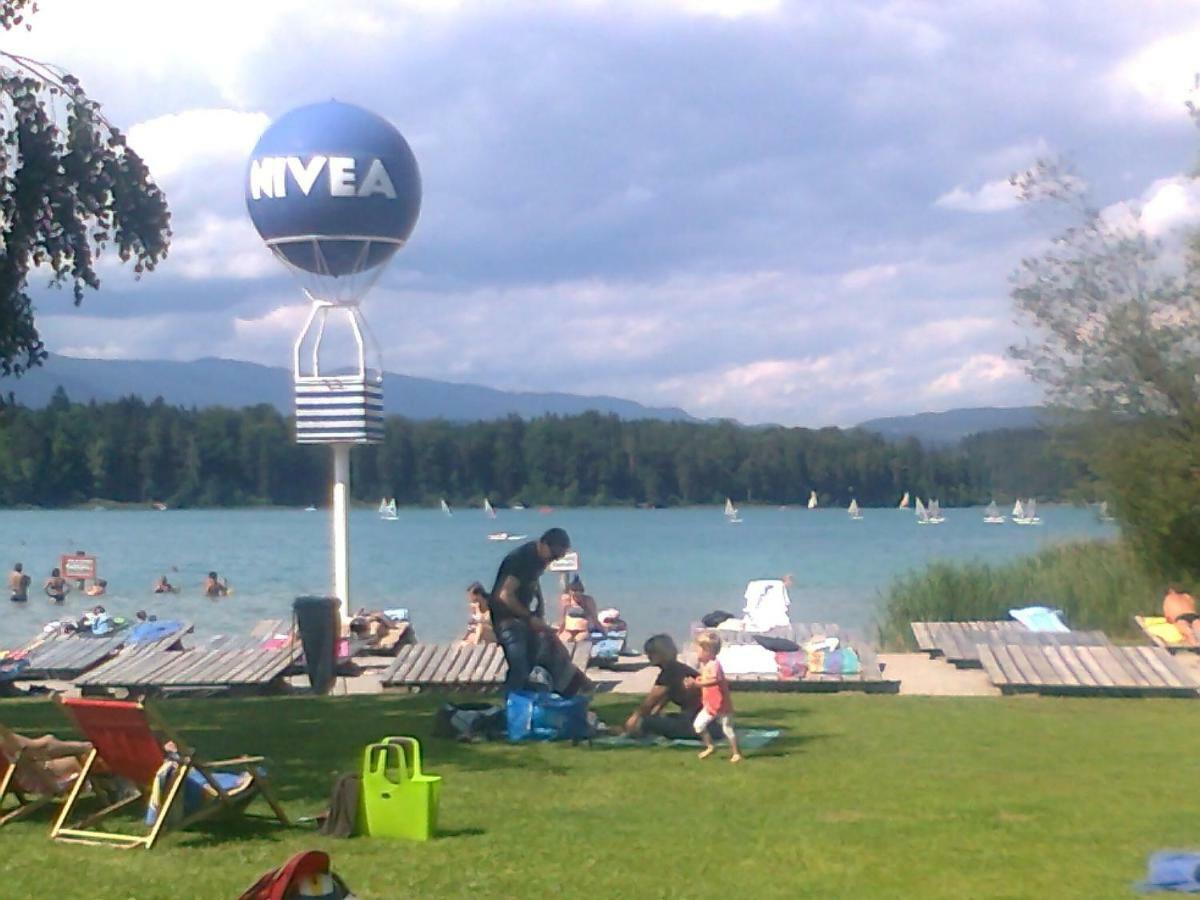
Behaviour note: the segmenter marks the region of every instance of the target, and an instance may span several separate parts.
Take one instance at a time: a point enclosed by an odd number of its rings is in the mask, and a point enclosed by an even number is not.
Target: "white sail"
[[[1114,521],[1114,518],[1110,512],[1107,501],[1102,501],[1099,505],[1097,516],[1101,522],[1110,522]]]
[[[490,503],[489,498],[485,497],[483,506],[486,516],[492,519],[496,518],[496,512]]]
[[[732,503],[731,499],[727,497],[725,503],[724,514],[728,517],[732,517],[737,515],[738,511]]]
[[[899,503],[898,508],[900,509],[904,509],[908,508],[910,501],[910,494],[906,491],[903,496]]]
[[[1015,502],[1012,511],[1012,518],[1015,520],[1020,519],[1025,517],[1025,513],[1022,501],[1018,498]]]
[[[818,507],[818,499],[815,490],[810,490],[810,496],[807,503],[807,509],[814,509]]]
[[[395,520],[398,518],[396,502],[394,498],[382,498],[379,510],[379,514],[382,519],[387,520]]]
[[[861,519],[863,518],[856,499],[852,499],[848,508],[848,514],[853,519]]]
[[[440,501],[441,510],[448,516],[452,516],[452,511],[447,502],[443,497]]]
[[[929,524],[929,515],[920,497],[917,497],[915,503],[915,514],[917,518],[918,524]]]
[[[1006,521],[1005,517],[1001,515],[998,507],[994,500],[989,503],[985,511],[985,515],[983,521],[988,524],[1000,524]]]
[[[1035,498],[1030,498],[1027,503],[1025,511],[1030,524],[1038,524],[1041,522],[1040,518],[1037,514],[1037,506]]]
[[[386,497],[381,498],[380,504],[378,510],[379,514],[381,515],[385,514],[388,510],[388,501]]]
[[[940,524],[946,520],[940,510],[940,504],[938,500],[932,499],[928,507],[928,520],[929,524]]]

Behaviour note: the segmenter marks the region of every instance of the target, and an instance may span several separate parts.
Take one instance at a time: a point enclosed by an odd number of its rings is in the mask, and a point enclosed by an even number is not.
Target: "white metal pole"
[[[334,480],[332,504],[333,531],[334,592],[341,604],[341,615],[344,623],[350,620],[350,586],[348,532],[348,515],[351,445],[347,443],[333,443]]]

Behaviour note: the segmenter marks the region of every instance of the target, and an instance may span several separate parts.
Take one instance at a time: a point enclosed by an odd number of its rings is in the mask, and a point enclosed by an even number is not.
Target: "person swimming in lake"
[[[66,596],[71,590],[69,583],[61,575],[60,569],[56,567],[52,569],[50,574],[43,586],[44,593],[49,597],[52,602],[60,604],[64,602]]]
[[[84,592],[86,596],[93,597],[103,596],[106,594],[107,582],[105,579],[97,579],[94,584],[87,588]]]
[[[10,573],[8,581],[9,585],[11,602],[23,603],[28,601],[28,589],[31,583],[31,577],[23,571],[23,566],[22,562],[17,562]]]
[[[216,571],[210,571],[206,579],[203,590],[205,596],[214,599],[221,597],[227,596],[229,592],[228,584],[226,580],[219,578]]]
[[[170,584],[166,575],[162,575],[155,586],[153,592],[156,594],[174,594],[179,592],[178,588]]]

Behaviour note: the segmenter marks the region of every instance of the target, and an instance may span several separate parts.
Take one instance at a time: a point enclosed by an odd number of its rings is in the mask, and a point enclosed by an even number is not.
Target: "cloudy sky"
[[[262,246],[245,214],[243,177],[250,149],[269,121],[294,106],[333,97],[375,109],[405,133],[421,165],[425,203],[414,235],[364,305],[391,371],[511,389],[604,393],[749,422],[820,425],[951,407],[1035,403],[1039,395],[1003,352],[1019,335],[1007,296],[1008,273],[1049,232],[1046,218],[1016,205],[1006,177],[1046,153],[1069,156],[1102,203],[1126,202],[1160,231],[1195,220],[1200,196],[1189,180],[1200,137],[1182,108],[1200,65],[1200,2],[1060,0],[979,3],[744,0],[344,0],[166,3],[157,0],[57,0],[43,3],[31,33],[6,35],[5,48],[58,63],[75,73],[147,160],[171,202],[175,235],[169,261],[144,282],[106,266],[104,289],[76,311],[65,296],[47,296],[39,304],[39,323],[51,351],[80,356],[189,359],[215,355],[285,366],[306,308],[294,283]]]

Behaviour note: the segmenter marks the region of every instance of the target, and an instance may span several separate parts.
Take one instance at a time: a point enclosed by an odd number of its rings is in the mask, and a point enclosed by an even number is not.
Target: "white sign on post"
[[[580,567],[579,562],[579,556],[577,551],[570,551],[561,558],[552,562],[548,566],[548,571],[560,573],[565,572],[578,572]]]

